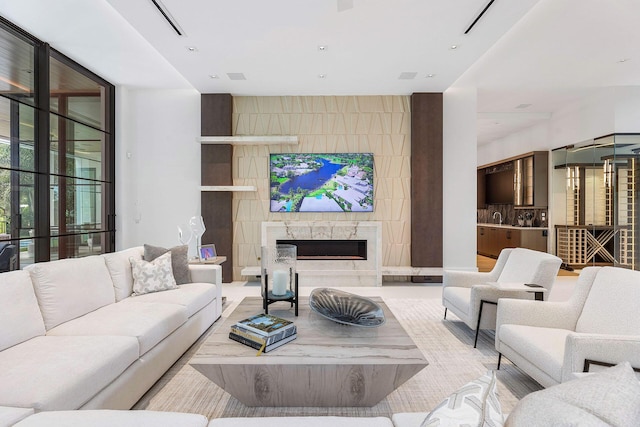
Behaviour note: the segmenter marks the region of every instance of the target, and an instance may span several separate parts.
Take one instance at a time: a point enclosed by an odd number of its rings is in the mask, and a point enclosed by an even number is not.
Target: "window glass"
[[[3,30],[0,34],[0,74],[0,95],[18,100],[21,102],[34,105],[35,70],[34,69],[34,45],[20,38],[9,31]]]
[[[56,115],[51,113],[50,125],[51,145],[50,144],[51,157],[50,165],[51,173],[77,177],[101,180],[103,176],[103,160],[105,149],[105,133],[96,129]]]
[[[100,129],[105,130],[104,87],[80,72],[75,70],[54,57],[50,58],[50,104],[51,112],[59,114]]]
[[[52,235],[75,233],[85,233],[97,230],[103,230],[103,197],[105,184],[103,183],[89,180],[52,176],[50,190],[51,230]]]
[[[0,167],[34,171],[34,119],[35,111],[33,107],[18,103],[14,100],[0,97]]]

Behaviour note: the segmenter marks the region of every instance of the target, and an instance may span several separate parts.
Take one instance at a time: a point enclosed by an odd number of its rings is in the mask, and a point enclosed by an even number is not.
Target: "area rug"
[[[494,346],[494,335],[488,331],[481,331],[477,348],[473,348],[474,332],[450,313],[447,320],[443,319],[444,310],[439,299],[404,299],[384,298],[385,302],[423,353],[429,365],[375,406],[368,408],[264,407],[248,407],[238,401],[195,370],[188,363],[208,334],[218,328],[240,301],[227,301],[223,315],[150,390],[133,408],[138,409],[199,413],[209,418],[230,417],[286,416],[326,415],[347,416],[389,416],[399,412],[428,412],[436,406],[448,395],[466,383],[479,377],[489,370],[495,370],[498,356]],[[499,384],[499,396],[503,411],[510,412],[518,401],[527,394],[543,388],[503,357],[501,368],[497,373]]]

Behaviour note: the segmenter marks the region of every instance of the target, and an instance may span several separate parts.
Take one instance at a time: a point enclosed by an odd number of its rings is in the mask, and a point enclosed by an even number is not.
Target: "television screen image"
[[[373,183],[373,153],[288,153],[288,154],[270,154],[270,212],[372,212],[374,192]]]

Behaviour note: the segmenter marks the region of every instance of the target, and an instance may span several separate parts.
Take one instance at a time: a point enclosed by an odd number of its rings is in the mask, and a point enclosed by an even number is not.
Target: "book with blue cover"
[[[292,321],[284,319],[268,314],[261,313],[240,321],[233,326],[240,330],[244,330],[252,333],[267,337],[279,334],[283,334],[285,330],[296,328]]]

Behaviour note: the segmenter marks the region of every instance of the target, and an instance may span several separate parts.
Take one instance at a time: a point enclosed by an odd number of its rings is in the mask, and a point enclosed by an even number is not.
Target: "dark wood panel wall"
[[[233,264],[233,233],[232,192],[201,192],[201,213],[205,223],[206,231],[202,238],[202,244],[215,244],[218,254],[228,257],[223,267],[223,282],[232,282]],[[228,94],[201,94],[201,136],[232,136],[232,96]],[[226,185],[232,185],[232,162],[233,148],[230,144],[212,145],[202,144],[201,149],[201,185],[205,186]]]
[[[443,267],[443,97],[442,93],[414,93],[411,97],[411,232],[411,265],[417,267]],[[429,278],[419,277],[413,277],[414,282],[429,281]]]

